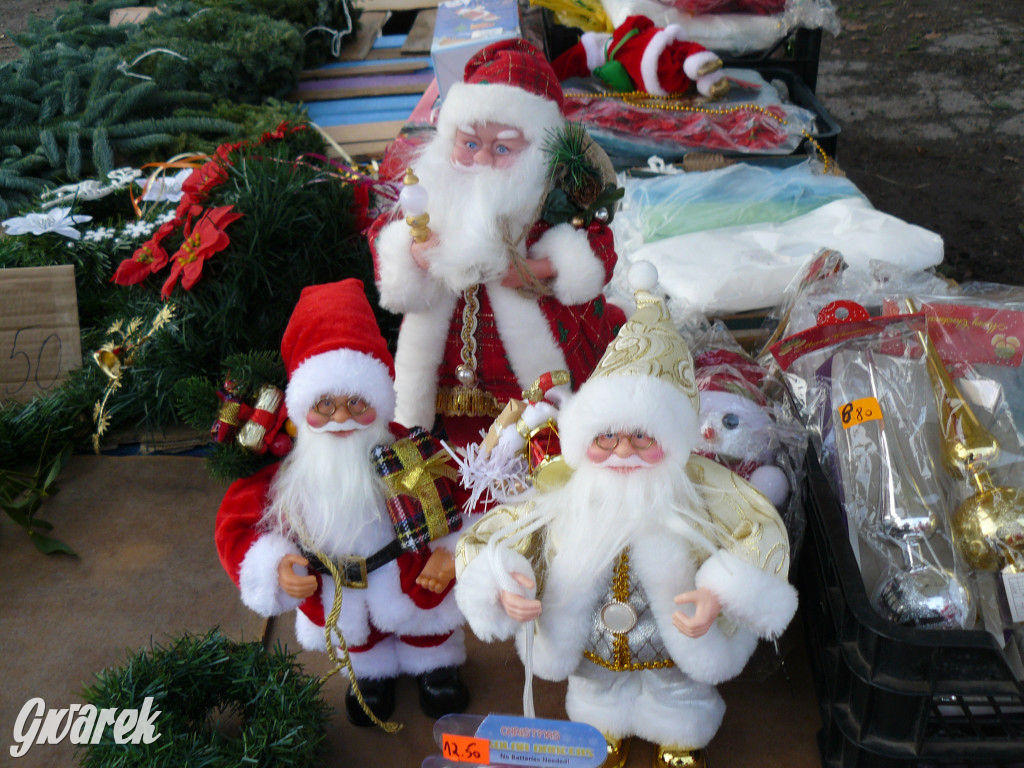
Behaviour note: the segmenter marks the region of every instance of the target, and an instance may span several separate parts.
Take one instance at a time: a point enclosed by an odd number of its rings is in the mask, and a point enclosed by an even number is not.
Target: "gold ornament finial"
[[[410,167],[407,170],[403,181],[404,187],[399,197],[399,202],[406,215],[405,219],[411,230],[414,241],[420,243],[426,241],[430,236],[431,232],[428,225],[430,218],[426,211],[427,201],[427,193],[419,184],[419,180]]]

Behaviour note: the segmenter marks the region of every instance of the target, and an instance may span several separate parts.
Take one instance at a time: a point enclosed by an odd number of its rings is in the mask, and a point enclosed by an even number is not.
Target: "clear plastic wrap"
[[[975,622],[976,599],[969,584],[970,570],[952,545],[950,534],[951,499],[950,478],[941,470],[938,417],[925,359],[917,339],[926,326],[921,314],[873,320],[862,307],[848,324],[835,323],[834,308],[825,308],[827,323],[801,336],[802,343],[824,354],[809,380],[804,380],[804,415],[814,443],[846,515],[853,547],[861,564],[865,585],[878,612],[895,623],[918,628],[972,628]],[[798,352],[796,342],[789,338],[789,358],[782,347],[777,359],[785,369]]]
[[[786,7],[786,0],[667,0],[664,4],[669,5],[681,12],[695,16],[705,14],[744,13],[758,15],[782,14]]]
[[[762,223],[779,223],[807,213],[821,206],[842,198],[865,199],[863,194],[848,178],[821,173],[819,164],[811,160],[805,160],[786,167],[739,163],[715,170],[648,177],[635,177],[624,173],[619,175],[619,183],[625,193],[613,224],[618,250],[632,250],[643,244],[702,230]]]
[[[691,151],[772,154],[790,154],[796,150],[806,133],[813,131],[816,117],[815,112],[782,101],[777,90],[752,69],[725,69],[724,74],[730,79],[731,91],[726,99],[708,103],[699,97],[672,100],[627,98],[606,90],[597,78],[567,80],[564,85],[566,91],[565,112],[567,118],[584,124],[594,139],[613,157],[645,159],[654,153],[672,159]]]
[[[721,55],[741,55],[768,50],[796,28],[823,29],[834,35],[839,34],[841,22],[831,0],[787,0],[783,12],[766,15],[750,12],[693,14],[687,10],[676,6],[676,2],[687,2],[687,0],[603,0],[603,8],[613,27],[620,25],[630,16],[641,15],[648,17],[660,28],[674,23],[680,27],[685,39],[698,42]]]
[[[742,350],[722,323],[716,322],[697,334],[691,343],[697,385],[700,392],[700,415],[701,440],[696,452],[735,471],[764,493],[776,507],[789,533],[792,563],[798,562],[806,527],[806,514],[799,489],[803,481],[807,434],[803,425],[789,406],[781,383]]]

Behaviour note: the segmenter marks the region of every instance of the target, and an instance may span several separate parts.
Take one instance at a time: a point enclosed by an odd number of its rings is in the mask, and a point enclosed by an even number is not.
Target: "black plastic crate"
[[[808,523],[798,582],[809,657],[823,723],[817,739],[825,768],[960,768],[1019,768],[1024,765],[1024,683],[1017,680],[993,638],[982,630],[935,631],[904,628],[882,618],[871,606],[849,542],[845,523],[838,502],[812,451],[808,451],[805,507],[808,511]]]
[[[840,127],[838,123],[827,110],[801,76],[794,70],[785,66],[772,66],[756,67],[757,72],[768,82],[782,81],[789,93],[789,100],[797,106],[807,109],[815,114],[815,127],[810,133],[820,147],[833,159],[836,154]],[[798,153],[814,154],[814,150],[806,145],[810,142],[805,140],[798,149]]]
[[[723,63],[728,67],[742,67],[761,69],[766,66],[785,68],[795,73],[808,87],[812,92],[816,92],[816,87],[820,57],[822,33],[821,29],[813,29],[797,28],[767,51],[739,56],[723,57]]]

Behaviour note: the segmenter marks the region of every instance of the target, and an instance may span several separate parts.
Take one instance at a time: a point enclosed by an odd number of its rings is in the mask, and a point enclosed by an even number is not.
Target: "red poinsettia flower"
[[[230,243],[230,239],[224,230],[226,226],[240,218],[243,214],[231,212],[231,205],[208,210],[193,226],[191,221],[185,223],[185,240],[177,252],[171,257],[172,263],[171,271],[161,290],[163,298],[168,298],[180,276],[182,288],[189,290],[199,281],[205,260],[214,254],[225,249]]]
[[[226,155],[211,159],[195,170],[183,183],[181,187],[183,195],[179,210],[183,207],[201,202],[205,199],[210,190],[226,181],[228,177],[228,172],[225,166]],[[220,155],[221,148],[217,148],[217,154]]]
[[[163,267],[168,262],[168,253],[152,238],[134,252],[133,256],[121,262],[111,279],[114,283],[125,286],[139,283]]]

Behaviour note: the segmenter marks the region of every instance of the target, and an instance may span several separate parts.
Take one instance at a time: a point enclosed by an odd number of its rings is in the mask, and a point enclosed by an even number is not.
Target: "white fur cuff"
[[[482,554],[469,562],[458,578],[454,590],[456,601],[472,630],[483,641],[488,642],[507,639],[515,633],[521,623],[506,614],[500,602],[500,587],[491,570],[491,566],[486,554]],[[512,571],[523,573],[533,579],[534,575],[528,561],[519,554],[505,551],[510,557],[503,557]]]
[[[381,307],[400,314],[426,310],[437,296],[440,290],[434,279],[413,260],[411,253],[412,236],[409,227],[402,218],[382,227],[376,245],[378,280]]]
[[[551,228],[531,247],[530,255],[534,258],[549,258],[556,272],[552,285],[556,297],[562,304],[569,305],[580,304],[594,299],[601,293],[605,280],[604,264],[594,255],[585,229],[578,230],[566,222]]]
[[[700,51],[689,56],[684,61],[683,67],[685,75],[692,81],[696,81],[700,78],[699,71],[706,63],[719,59],[718,55],[708,49],[704,51]]]
[[[700,569],[696,575],[696,587],[707,587],[718,596],[722,604],[724,614],[752,631],[760,637],[770,638],[779,636],[785,630],[796,611],[798,599],[796,591],[784,578],[766,573],[728,552],[723,550],[714,554]]]
[[[241,564],[239,572],[239,582],[241,598],[245,605],[262,616],[274,616],[296,608],[301,604],[302,600],[290,597],[280,588],[278,580],[278,565],[285,554],[300,554],[297,546],[290,540],[278,534],[268,533],[258,538],[248,550]]]

